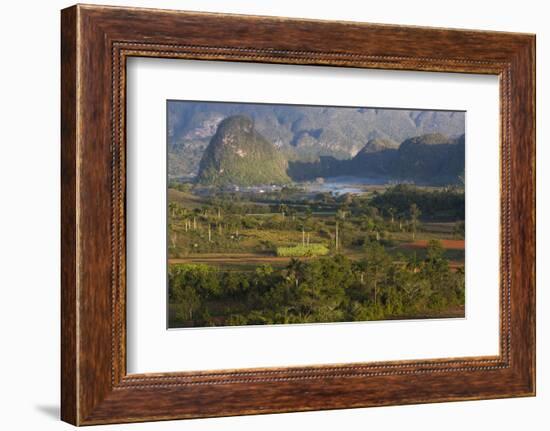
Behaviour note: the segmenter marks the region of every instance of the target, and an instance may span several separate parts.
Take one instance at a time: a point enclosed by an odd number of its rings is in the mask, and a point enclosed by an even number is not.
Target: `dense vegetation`
[[[260,134],[255,130],[253,121],[249,118],[244,116],[233,116],[223,120],[219,125],[215,134],[212,138],[201,159],[197,181],[206,185],[225,186],[229,185],[248,186],[259,184],[284,184],[291,181],[286,172],[287,162],[280,152]]]
[[[225,192],[206,190],[187,184],[172,184],[169,192],[170,326],[190,326],[343,321],[436,316],[463,315],[464,293],[464,191],[458,188],[421,188],[408,185],[399,185],[359,194],[312,193],[299,187],[284,187],[274,191]],[[448,249],[440,241],[458,241],[463,249]]]
[[[397,185],[388,189],[382,194],[376,193],[371,200],[371,204],[377,208],[385,212],[393,211],[403,214],[410,210],[413,204],[417,205],[422,214],[426,217],[430,217],[447,218],[451,220],[458,220],[464,218],[465,210],[465,196],[463,190],[458,188],[452,187],[430,191],[408,185]]]
[[[464,270],[454,272],[450,268],[440,243],[431,240],[425,258],[421,261],[411,258],[403,262],[395,262],[377,241],[367,243],[364,247],[364,258],[354,261],[342,255],[320,258],[306,262],[294,259],[281,269],[275,269],[269,264],[259,266],[254,271],[242,272],[223,270],[203,264],[174,264],[169,269],[169,294],[174,320],[177,326],[196,326],[303,323],[371,320],[409,315],[430,316],[454,306],[462,306],[464,299]]]

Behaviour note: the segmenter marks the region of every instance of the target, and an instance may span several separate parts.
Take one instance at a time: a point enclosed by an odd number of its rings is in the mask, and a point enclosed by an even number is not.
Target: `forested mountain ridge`
[[[197,182],[208,185],[241,185],[248,186],[260,184],[283,184],[291,181],[287,174],[287,161],[281,153],[259,133],[255,129],[253,120],[245,116],[239,115],[229,117],[220,122],[215,134],[212,138],[201,159],[197,178]]]
[[[395,145],[369,142],[353,159],[341,160],[331,157],[321,157],[318,161],[310,162],[289,162],[289,175],[295,180],[310,180],[317,177],[352,176],[376,178],[381,177],[388,179],[410,181],[432,184],[447,184],[459,182],[464,175],[465,153],[465,135],[454,138],[450,138],[440,134],[429,134],[408,139],[396,148]]]
[[[171,101],[168,105],[168,139],[169,175],[173,177],[193,176],[197,174],[202,154],[216,131],[218,124],[226,117],[236,115],[245,115],[254,121],[255,129],[278,149],[290,161],[311,161],[318,160],[320,156],[328,156],[343,160],[352,158],[357,154],[369,143],[393,142],[397,145],[407,139],[417,136],[439,132],[454,138],[464,133],[464,112],[385,109],[255,104]]]

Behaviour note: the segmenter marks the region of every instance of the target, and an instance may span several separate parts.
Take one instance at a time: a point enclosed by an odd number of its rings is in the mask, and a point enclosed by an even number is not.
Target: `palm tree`
[[[285,212],[286,214],[288,211],[288,206],[285,204],[280,204],[279,207],[279,211],[281,214],[284,221],[285,216]]]
[[[287,277],[286,277],[288,281],[293,281],[296,287],[298,287],[300,279],[300,275],[303,271],[304,266],[303,262],[298,259],[292,258],[286,268],[287,272]]]
[[[387,271],[390,262],[388,257],[384,251],[383,247],[377,243],[372,243],[366,248],[367,267],[370,271],[374,290],[374,302],[375,306],[378,305],[378,301],[379,283]]]
[[[410,205],[409,213],[411,221],[412,231],[412,237],[413,241],[415,240],[416,236],[416,232],[418,220],[421,214],[421,212],[417,205],[414,203]]]
[[[392,207],[389,207],[387,211],[390,216],[391,223],[392,225],[394,224],[394,220],[396,213],[396,209]]]

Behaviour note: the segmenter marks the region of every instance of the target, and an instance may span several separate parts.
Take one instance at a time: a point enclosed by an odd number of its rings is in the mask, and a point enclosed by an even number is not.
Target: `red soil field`
[[[442,244],[443,248],[447,249],[458,250],[464,250],[465,246],[465,240],[440,240],[441,244]],[[409,243],[402,244],[401,247],[406,248],[425,248],[429,245],[427,240],[417,240]]]

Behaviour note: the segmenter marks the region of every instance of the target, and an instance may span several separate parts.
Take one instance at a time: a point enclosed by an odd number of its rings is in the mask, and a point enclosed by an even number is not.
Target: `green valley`
[[[272,324],[345,322],[370,320],[463,317],[465,300],[465,210],[464,165],[465,143],[463,113],[335,108],[304,107],[196,102],[174,102],[169,114],[168,191],[167,216],[169,323],[170,328]]]

